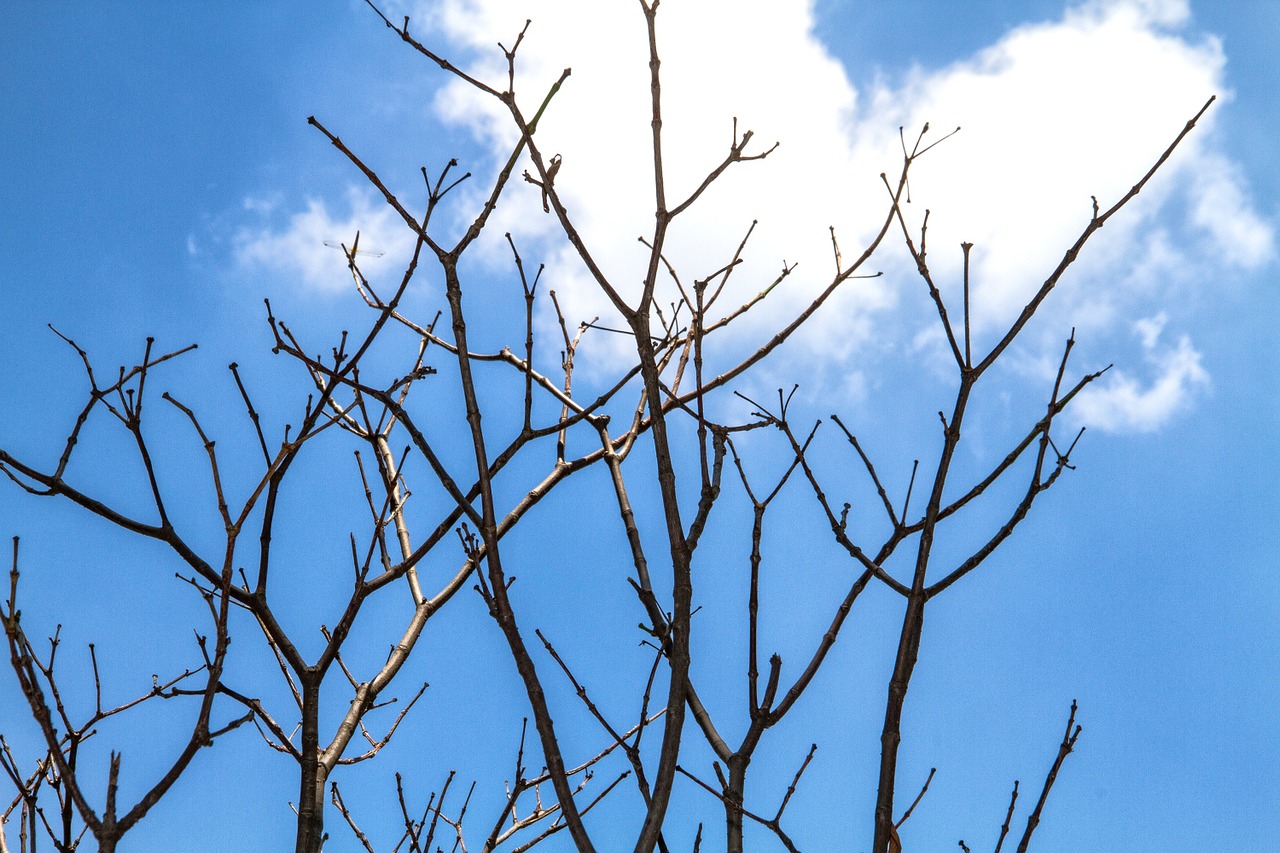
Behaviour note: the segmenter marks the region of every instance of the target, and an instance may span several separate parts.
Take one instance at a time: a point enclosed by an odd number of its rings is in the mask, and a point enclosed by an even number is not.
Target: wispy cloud
[[[245,198],[243,206],[246,213],[261,223],[239,229],[233,240],[233,254],[237,263],[244,267],[268,271],[292,282],[297,290],[328,294],[343,292],[353,285],[342,246],[352,247],[358,231],[361,239],[356,253],[362,270],[371,275],[391,268],[399,249],[411,242],[411,237],[393,211],[369,192],[356,187],[348,187],[343,202],[345,216],[331,213],[325,199],[309,198],[303,210],[288,215],[282,225],[275,222],[279,217],[280,200],[260,197]]]
[[[1075,412],[1076,417],[1090,425],[1112,432],[1149,432],[1158,429],[1174,414],[1189,407],[1195,393],[1209,386],[1209,375],[1201,365],[1201,356],[1191,345],[1188,336],[1182,335],[1174,346],[1162,346],[1160,339],[1168,317],[1161,314],[1134,322],[1132,331],[1140,340],[1145,361],[1153,377],[1145,387],[1126,370],[1117,370],[1107,385],[1088,388],[1081,396]]]
[[[1201,159],[1193,178],[1191,222],[1204,232],[1224,263],[1234,267],[1255,268],[1272,261],[1275,255],[1275,236],[1272,224],[1261,219],[1253,212],[1239,167],[1222,155],[1210,154]]]

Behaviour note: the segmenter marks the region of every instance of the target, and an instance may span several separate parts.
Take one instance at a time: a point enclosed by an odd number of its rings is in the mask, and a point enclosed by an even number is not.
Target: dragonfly
[[[327,240],[323,241],[324,246],[342,251],[345,255],[372,258],[382,257],[385,253],[376,249],[362,248],[359,246],[360,234],[357,230],[355,239],[350,249],[340,242]]]

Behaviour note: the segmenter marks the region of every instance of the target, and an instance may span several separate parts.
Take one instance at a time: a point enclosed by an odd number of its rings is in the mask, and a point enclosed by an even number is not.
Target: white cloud
[[[352,246],[357,232],[361,234],[356,256],[366,276],[390,269],[395,258],[411,240],[411,236],[391,209],[367,191],[356,187],[349,187],[345,195],[346,217],[337,217],[330,213],[324,199],[308,198],[304,211],[290,215],[282,229],[270,225],[241,229],[233,239],[233,251],[236,261],[243,266],[268,270],[290,279],[301,290],[329,294],[347,291],[353,284],[341,245]],[[279,201],[250,197],[243,202],[244,210],[267,219],[279,206]]]
[[[801,266],[738,331],[742,345],[752,345],[828,283],[832,268],[829,226],[835,226],[847,261],[884,216],[886,195],[879,173],[894,174],[901,158],[898,127],[964,128],[918,163],[908,215],[917,223],[928,207],[930,263],[950,302],[957,306],[961,240],[975,243],[972,260],[975,350],[992,343],[1089,221],[1091,194],[1105,207],[1124,195],[1210,94],[1221,101],[1132,205],[1099,232],[1041,314],[1047,315],[1019,365],[1053,364],[1069,326],[1102,345],[1122,340],[1136,317],[1163,317],[1150,334],[1194,320],[1172,310],[1180,291],[1223,279],[1222,267],[1253,268],[1274,259],[1274,228],[1253,210],[1239,169],[1221,152],[1213,118],[1226,100],[1223,47],[1216,39],[1186,36],[1191,14],[1187,0],[1092,0],[1071,7],[1057,21],[1021,26],[967,59],[941,68],[919,68],[860,93],[814,32],[812,1],[703,0],[662,5],[657,19],[664,97],[664,157],[669,201],[680,201],[727,152],[733,126],[754,131],[755,150],[782,143],[766,161],[736,165],[678,222],[667,253],[686,284],[722,266],[753,220],[760,220],[723,307],[743,301],[773,279],[784,260]],[[539,147],[564,158],[556,183],[591,253],[627,297],[635,298],[646,252],[637,239],[653,231],[646,33],[638,3],[595,0],[433,0],[402,4],[422,30],[448,38],[436,46],[479,78],[504,86],[507,66],[495,43],[511,46],[528,17],[533,20],[519,48],[516,88],[529,115],[565,66],[574,70],[538,129]],[[872,268],[891,273],[878,280],[853,282],[814,319],[792,356],[810,384],[824,380],[813,364],[827,364],[844,388],[864,387],[851,362],[940,344],[935,320],[892,311],[902,293],[921,289],[893,235]],[[319,248],[321,241],[356,230],[389,245],[398,225],[367,197],[351,194],[351,215],[339,223],[315,200],[282,231],[247,232],[238,252],[243,261],[299,269],[303,283],[321,290],[345,286],[342,261]],[[556,290],[571,325],[597,315],[614,324],[614,312],[556,233],[554,217],[542,214],[537,188],[514,181],[491,223],[492,234],[513,233],[526,259],[548,263],[543,281]],[[1111,428],[1148,429],[1184,407],[1186,396],[1208,376],[1188,338],[1169,351],[1146,348],[1160,375],[1146,390],[1117,370],[1109,388]],[[457,82],[443,88],[434,107],[445,120],[467,127],[493,159],[504,160],[516,140],[502,106]],[[585,369],[613,342],[599,336],[584,343]],[[509,264],[505,249],[491,261]]]
[[[1105,208],[1121,197],[1148,168],[1195,110],[1212,94],[1224,95],[1224,55],[1216,39],[1192,43],[1173,30],[1187,21],[1186,2],[1091,2],[1068,12],[1061,21],[1018,28],[971,59],[940,70],[915,72],[903,85],[876,90],[865,120],[919,126],[925,119],[944,127],[963,125],[963,131],[922,164],[915,181],[917,205],[931,207],[930,236],[936,273],[954,282],[958,276],[961,240],[975,243],[972,271],[976,320],[1003,328],[1087,224],[1091,194]],[[1252,266],[1267,256],[1271,231],[1249,207],[1238,175],[1213,148],[1213,109],[1157,177],[1131,205],[1095,237],[1070,279],[1072,292],[1065,308],[1090,310],[1091,302],[1108,302],[1123,308],[1130,294],[1115,292],[1117,281],[1139,284],[1141,270],[1132,262],[1153,252],[1152,240],[1169,245],[1165,228],[1194,233],[1198,243],[1178,250],[1180,264],[1189,270],[1204,262],[1194,254],[1202,249],[1216,266],[1223,260]],[[1171,203],[1188,196],[1193,216],[1180,222]]]
[[[721,3],[664,4],[658,19],[664,86],[664,162],[669,205],[683,200],[727,153],[734,129],[754,131],[752,150],[763,151],[779,140],[783,144],[765,162],[738,164],[678,221],[666,250],[686,285],[727,263],[754,219],[760,220],[731,290],[720,302],[725,311],[759,291],[777,275],[784,261],[802,263],[796,274],[770,296],[772,320],[796,312],[831,275],[830,225],[837,226],[845,252],[853,252],[885,193],[871,184],[875,203],[848,200],[856,173],[847,128],[856,95],[844,72],[814,37],[808,5],[755,1],[727,6]],[[504,81],[505,68],[493,42],[510,45],[527,16],[534,19],[519,52],[517,87],[529,112],[566,65],[573,73],[538,128],[540,147],[563,158],[556,184],[586,242],[625,295],[634,299],[644,276],[645,249],[637,240],[653,231],[653,190],[646,32],[638,3],[570,2],[533,5],[485,0],[447,5],[438,19],[455,41],[486,56],[471,71],[487,80]],[[497,157],[504,157],[515,139],[493,102],[456,83],[445,90],[437,105],[445,117],[470,126]],[[559,250],[549,258],[547,280],[557,290],[571,323],[598,315],[616,325],[616,312],[591,285],[570,250]],[[552,216],[528,216],[534,187],[513,187],[530,199],[499,209],[495,232],[537,238],[554,227]],[[859,297],[842,305],[843,320],[863,325],[871,312],[889,302],[884,283],[851,283]]]
[[[1191,42],[1180,34],[1191,14],[1184,0],[1095,0],[1068,10],[1060,21],[1019,27],[968,60],[940,69],[917,69],[900,82],[883,84],[862,99],[813,32],[810,4],[705,2],[662,7],[659,17],[669,194],[679,198],[724,151],[734,115],[764,144],[783,143],[768,161],[736,168],[686,221],[685,239],[670,254],[688,280],[715,268],[731,251],[750,219],[761,219],[742,293],[750,294],[784,259],[803,263],[768,315],[774,322],[825,284],[831,260],[826,226],[837,224],[847,253],[868,233],[884,203],[875,176],[896,166],[899,127],[965,128],[920,162],[913,181],[914,216],[929,206],[933,269],[953,297],[962,240],[972,242],[975,326],[989,340],[1010,321],[1088,221],[1091,194],[1107,207],[1140,177],[1205,98],[1224,93],[1222,46],[1214,39]],[[439,20],[456,42],[484,57],[471,70],[491,80],[503,79],[493,42],[510,43],[527,15],[535,20],[520,50],[518,88],[531,105],[565,65],[575,69],[538,134],[543,148],[565,156],[557,184],[603,267],[627,286],[640,282],[643,251],[635,239],[652,228],[644,22],[634,4],[562,2],[531,7],[511,0],[460,0],[446,4]],[[1188,279],[1210,263],[1253,267],[1272,257],[1272,228],[1253,212],[1237,169],[1213,147],[1211,111],[1156,181],[1099,235],[1049,310],[1065,310],[1085,334],[1102,335],[1152,304],[1152,275],[1160,276],[1166,296],[1171,276]],[[845,356],[885,327],[870,323],[895,301],[890,281],[859,284],[808,333],[811,346]],[[513,140],[496,108],[458,84],[448,88],[438,104],[443,116],[468,124],[499,156]],[[1202,370],[1189,344],[1175,351],[1158,386],[1136,397],[1148,413],[1170,413]],[[564,250],[551,266],[575,319],[609,311]],[[550,217],[530,223],[513,217],[502,226],[533,238],[547,233]],[[1184,197],[1185,221],[1177,221],[1171,201]],[[919,287],[901,277],[892,287]],[[919,328],[899,330],[921,341]]]
[[[1224,262],[1237,267],[1255,268],[1271,261],[1275,253],[1274,229],[1271,224],[1259,218],[1251,209],[1239,168],[1221,155],[1209,154],[1198,163],[1191,190],[1193,208],[1191,218],[1195,225],[1207,233]]]
[[[1140,319],[1133,324],[1133,331],[1139,338],[1144,349],[1150,351],[1155,347],[1160,335],[1168,321],[1168,317],[1164,312],[1160,313],[1152,317]]]
[[[1168,317],[1159,314],[1133,323],[1133,333],[1140,338],[1145,360],[1156,374],[1146,388],[1126,371],[1114,370],[1082,392],[1074,408],[1074,416],[1086,425],[1113,432],[1148,432],[1159,429],[1174,413],[1187,409],[1195,392],[1208,386],[1210,377],[1201,365],[1201,355],[1192,346],[1188,337],[1183,335],[1173,347],[1160,347],[1160,338]]]

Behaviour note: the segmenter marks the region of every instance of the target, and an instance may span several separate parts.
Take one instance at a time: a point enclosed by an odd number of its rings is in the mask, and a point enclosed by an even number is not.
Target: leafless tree
[[[48,750],[29,767],[4,744],[0,762],[18,792],[5,817],[19,816],[17,851],[34,851],[38,835],[69,851],[86,831],[107,851],[166,794],[200,747],[250,721],[268,746],[297,762],[297,853],[322,849],[329,803],[365,850],[377,849],[336,783],[337,768],[374,758],[398,730],[425,725],[409,714],[425,683],[373,732],[370,722],[438,613],[469,585],[482,597],[523,686],[536,748],[523,737],[499,814],[475,816],[470,794],[458,801],[453,771],[419,811],[395,774],[402,833],[389,849],[468,848],[467,817],[486,826],[479,850],[525,850],[553,836],[568,836],[578,851],[594,851],[590,811],[634,786],[636,853],[677,848],[667,819],[675,785],[686,779],[691,797],[704,790],[723,809],[728,851],[743,851],[746,824],[762,826],[788,851],[797,849],[782,820],[823,735],[819,731],[774,805],[758,805],[747,784],[752,759],[768,731],[782,722],[816,679],[865,589],[880,584],[903,601],[901,631],[885,701],[872,850],[902,850],[898,830],[916,806],[896,812],[902,722],[928,604],[982,564],[1011,535],[1039,497],[1069,471],[1079,433],[1060,438],[1058,417],[1100,370],[1073,377],[1068,339],[1043,410],[995,467],[970,479],[955,463],[968,408],[979,386],[1050,295],[1091,237],[1144,187],[1203,113],[1207,103],[1128,193],[1105,208],[1096,200],[1078,238],[993,347],[974,351],[967,244],[958,321],[927,261],[927,214],[917,224],[903,205],[910,171],[940,140],[926,129],[905,143],[897,176],[886,177],[878,228],[850,258],[831,231],[834,267],[811,301],[791,312],[751,348],[713,347],[796,269],[785,264],[774,280],[735,287],[752,228],[715,270],[679,270],[665,249],[681,218],[727,170],[765,159],[774,149],[737,128],[724,155],[694,187],[670,187],[665,168],[658,0],[640,0],[649,48],[653,214],[645,265],[620,277],[602,268],[556,185],[562,158],[543,146],[537,127],[571,76],[568,68],[531,102],[515,91],[517,54],[529,25],[505,48],[506,80],[486,81],[470,76],[400,22],[369,6],[409,49],[502,106],[517,140],[491,175],[460,237],[435,220],[444,205],[455,214],[468,202],[451,191],[474,177],[452,161],[423,174],[425,198],[405,200],[325,122],[309,121],[376,190],[414,236],[413,253],[397,281],[373,282],[361,271],[358,236],[345,251],[353,283],[368,309],[361,326],[322,348],[266,305],[275,350],[297,369],[304,400],[273,403],[266,418],[258,413],[251,376],[232,363],[229,373],[248,420],[256,472],[231,476],[197,406],[167,392],[160,398],[207,457],[205,480],[223,538],[212,552],[171,516],[177,490],[186,502],[194,480],[155,461],[152,400],[153,373],[193,346],[156,356],[149,339],[141,361],[103,385],[86,350],[70,339],[88,382],[87,399],[52,464],[27,461],[0,447],[0,470],[29,494],[64,499],[122,529],[167,547],[214,622],[212,647],[200,636],[201,663],[119,706],[106,707],[94,663],[95,708],[78,724],[54,677],[57,631],[43,660],[19,615],[17,539],[4,622],[13,670]],[[940,446],[897,495],[846,421],[830,417],[884,510],[882,538],[857,533],[829,492],[850,487],[815,451],[820,426],[795,419],[791,394],[766,403],[732,395],[761,363],[793,337],[843,286],[874,273],[869,260],[895,234],[900,236],[932,301],[957,373],[954,400],[938,414]],[[518,525],[544,524],[550,537],[566,534],[533,510],[551,493],[587,469],[599,469],[631,554],[629,582],[653,664],[634,692],[635,717],[624,725],[608,717],[574,667],[591,649],[560,648],[512,598],[513,568],[528,558],[503,544]],[[495,208],[522,179],[538,188],[539,201],[624,326],[610,331],[597,319],[574,326],[549,291],[559,335],[548,342],[535,319],[542,269],[530,270],[511,235],[506,236],[522,298],[510,301],[524,340],[487,352],[472,344],[474,323],[501,322],[477,310],[464,260],[488,229]],[[799,674],[784,681],[781,656],[760,649],[760,583],[768,510],[788,487],[811,493],[820,523],[851,562],[850,582]],[[717,565],[726,558],[698,550],[718,508],[732,492],[751,518],[745,625],[745,719],[699,693],[694,666],[696,609],[695,588],[695,564]],[[280,609],[307,591],[308,563],[333,557],[279,551],[286,502],[324,499],[284,487],[296,469],[338,458],[353,449],[364,518],[350,518],[348,591],[328,613],[316,601],[301,632]],[[112,752],[104,807],[90,803],[78,749],[99,723],[153,699],[198,701],[192,734],[168,771],[123,817],[115,801],[121,757]],[[144,513],[78,485],[80,438],[107,415],[133,444],[150,504]],[[977,548],[958,562],[937,563],[933,547],[942,525],[955,524],[994,484],[1021,477],[1017,498]],[[627,368],[592,372],[588,394],[575,385],[575,360],[583,335],[624,334],[632,353]],[[277,683],[243,683],[225,667],[231,633],[248,626],[274,658]],[[594,752],[567,748],[547,693],[573,691],[600,728]],[[425,277],[443,284],[445,303],[433,319],[412,316],[402,307],[412,282]],[[369,601],[399,595],[411,604],[399,625],[356,623]],[[1018,850],[1026,849],[1061,763],[1078,737],[1073,704],[1065,738]],[[381,663],[343,658],[357,631],[363,644],[391,643]],[[752,463],[765,442],[786,456],[780,473]],[[437,411],[456,404],[466,436],[440,429]],[[687,716],[714,756],[707,767],[692,746]],[[914,552],[901,576],[888,563],[900,549]],[[620,760],[623,770],[592,781],[606,761]],[[634,631],[635,613],[617,615],[618,631]],[[444,575],[422,571],[429,561],[452,566]],[[1017,786],[996,849],[1010,830]],[[456,394],[431,390],[447,374]],[[513,408],[493,404],[503,393],[521,401]],[[321,696],[342,690],[344,708]],[[665,313],[660,293],[677,294]],[[722,732],[744,730],[735,746]],[[631,463],[635,448],[653,459]]]

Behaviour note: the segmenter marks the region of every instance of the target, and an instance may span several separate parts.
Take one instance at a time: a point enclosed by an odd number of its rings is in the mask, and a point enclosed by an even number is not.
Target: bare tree
[[[396,773],[400,837],[385,849],[467,848],[468,825],[484,824],[479,850],[525,850],[553,836],[569,837],[578,851],[596,850],[590,812],[607,798],[635,797],[634,850],[679,849],[667,816],[676,784],[710,795],[724,814],[727,851],[743,851],[748,824],[759,825],[786,850],[797,850],[783,819],[824,734],[816,731],[777,801],[760,806],[748,782],[753,755],[816,680],[862,593],[873,583],[902,598],[901,630],[886,696],[872,850],[902,850],[898,830],[929,787],[900,816],[896,810],[902,725],[928,604],[987,560],[1067,470],[1079,436],[1055,433],[1061,413],[1102,370],[1075,375],[1067,364],[1075,338],[1067,340],[1045,405],[996,466],[975,476],[957,472],[956,456],[973,396],[1098,230],[1143,189],[1207,108],[1203,107],[1127,194],[1105,208],[1096,200],[1078,238],[993,347],[978,350],[970,311],[969,244],[964,244],[963,304],[947,306],[926,255],[927,214],[915,224],[903,204],[911,170],[940,140],[923,132],[907,143],[896,177],[885,177],[879,224],[866,244],[847,257],[831,231],[834,267],[811,301],[787,313],[753,347],[717,346],[796,269],[785,264],[774,280],[736,286],[753,227],[715,270],[679,270],[666,248],[681,218],[727,170],[767,158],[774,149],[734,126],[730,147],[692,187],[670,187],[665,168],[658,0],[640,0],[649,51],[653,218],[644,267],[619,276],[601,267],[556,185],[562,158],[541,143],[538,125],[570,78],[568,68],[531,101],[515,91],[517,54],[529,25],[505,48],[506,80],[486,81],[468,75],[402,23],[369,6],[409,49],[499,104],[516,133],[509,154],[488,177],[459,237],[435,220],[444,205],[455,215],[469,202],[450,193],[473,176],[452,160],[423,174],[425,198],[409,201],[318,118],[309,121],[376,190],[414,236],[413,254],[397,281],[373,282],[362,272],[359,236],[344,250],[354,286],[368,309],[362,326],[321,347],[266,305],[275,349],[298,373],[299,398],[258,411],[252,371],[228,368],[247,421],[253,474],[224,462],[197,406],[165,391],[161,399],[205,458],[205,481],[222,539],[211,551],[169,509],[191,480],[155,461],[153,416],[153,373],[190,346],[156,357],[149,340],[140,363],[102,385],[86,350],[66,337],[83,364],[88,397],[53,462],[41,464],[0,449],[0,470],[31,495],[61,498],[132,534],[165,545],[214,623],[212,648],[199,636],[200,664],[115,707],[104,706],[95,664],[93,709],[78,724],[54,677],[57,631],[43,660],[19,615],[17,539],[4,620],[12,667],[48,750],[28,766],[4,744],[0,761],[18,793],[5,816],[19,815],[18,851],[35,850],[38,835],[69,851],[86,831],[109,851],[171,788],[199,748],[251,720],[268,747],[295,760],[297,853],[321,851],[330,803],[365,851],[378,849],[338,787],[337,768],[376,757],[397,731],[429,725],[409,713],[428,685],[413,683],[409,700],[369,728],[436,615],[466,586],[476,589],[511,656],[533,724],[531,743],[522,735],[500,813],[475,816],[470,793],[457,802],[453,771],[419,811]],[[850,488],[817,448],[821,424],[795,417],[790,393],[764,404],[735,393],[758,366],[796,334],[843,286],[872,274],[872,255],[897,232],[935,308],[958,377],[948,411],[940,411],[939,446],[897,494],[849,425],[830,416],[884,510],[884,536],[857,533],[830,491]],[[563,484],[591,468],[602,475],[578,495],[614,504],[629,551],[635,612],[616,617],[619,632],[633,632],[637,612],[653,664],[631,695],[636,714],[623,725],[599,706],[575,667],[592,649],[562,648],[512,596],[513,568],[529,559],[506,539],[517,526],[542,525],[550,538],[565,532],[533,509]],[[608,331],[597,319],[576,326],[548,291],[559,336],[546,340],[537,321],[542,269],[532,270],[507,234],[519,298],[509,301],[524,340],[490,351],[475,346],[474,325],[508,322],[474,310],[465,258],[488,232],[492,213],[521,179],[538,187],[541,205],[625,327]],[[782,658],[761,648],[760,585],[769,508],[788,488],[812,495],[817,519],[852,563],[848,585],[799,673],[784,680]],[[749,512],[744,718],[699,692],[694,624],[695,598],[695,566],[725,564],[723,553],[698,548],[728,494]],[[190,737],[166,774],[123,816],[115,801],[121,758],[112,752],[104,807],[90,803],[78,749],[99,723],[149,700],[186,697],[200,704]],[[288,503],[324,500],[286,487],[300,468],[330,465],[351,450],[362,517],[349,517],[347,590],[327,613],[317,600],[301,629],[281,610],[307,591],[309,564],[335,558],[280,550]],[[79,440],[108,415],[135,448],[149,505],[143,513],[81,486]],[[936,562],[935,538],[994,486],[1021,477],[1017,498],[977,548],[959,561]],[[277,681],[244,683],[226,669],[229,637],[244,628],[256,633],[274,661]],[[574,361],[584,335],[623,334],[632,351],[626,368],[593,370],[584,394]],[[571,690],[599,727],[596,749],[582,754],[557,727],[548,693]],[[432,319],[413,316],[402,307],[411,283],[425,277],[443,284],[445,303]],[[1065,738],[1018,850],[1026,850],[1058,770],[1078,737],[1073,704]],[[400,624],[357,622],[371,600],[397,596],[409,603]],[[445,405],[467,424],[462,437],[438,426]],[[382,642],[391,647],[381,662],[343,651]],[[780,473],[752,460],[766,447],[787,460]],[[688,716],[710,751],[709,768],[689,731]],[[900,549],[913,552],[903,573],[889,565]],[[623,769],[594,782],[594,773],[616,760]],[[996,849],[1009,832],[1017,786]],[[434,389],[447,376],[454,393]]]

